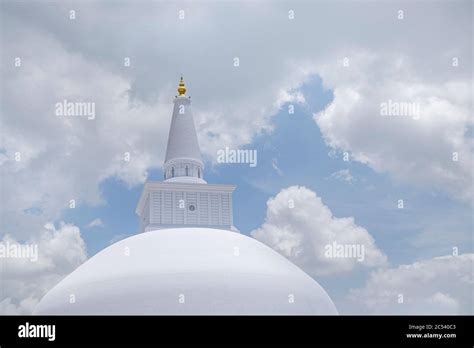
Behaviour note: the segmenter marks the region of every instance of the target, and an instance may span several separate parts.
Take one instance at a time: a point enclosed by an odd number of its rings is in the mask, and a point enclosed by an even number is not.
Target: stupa
[[[146,182],[136,210],[140,220],[140,233],[112,244],[92,257],[66,277],[45,295],[35,309],[35,314],[64,314],[223,315],[327,315],[338,314],[335,306],[323,288],[307,274],[280,254],[257,240],[240,233],[233,225],[232,193],[236,186],[209,184],[204,180],[204,164],[202,160],[191,109],[191,100],[186,95],[186,88],[182,77],[175,100],[164,164],[164,182]]]

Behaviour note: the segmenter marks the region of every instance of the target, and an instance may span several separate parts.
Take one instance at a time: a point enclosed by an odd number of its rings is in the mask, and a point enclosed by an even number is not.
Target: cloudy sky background
[[[1,238],[5,241],[39,244],[40,259],[35,264],[25,260],[0,259],[0,313],[29,313],[45,292],[84,261],[113,242],[137,233],[138,225],[134,210],[145,180],[160,180],[174,96],[180,74],[184,75],[193,108],[201,149],[206,161],[205,177],[208,182],[237,184],[234,200],[234,222],[242,233],[253,236],[277,250],[308,272],[328,291],[340,313],[472,313],[473,216],[472,139],[472,1],[311,2],[105,2],[1,2],[1,106],[2,128],[0,148],[1,188]],[[348,259],[330,261],[323,256],[323,246],[334,241],[366,245],[365,262]],[[217,164],[216,150],[227,147],[257,149],[258,166]],[[96,119],[54,116],[54,105],[64,100],[96,102]],[[389,100],[420,103],[420,119],[380,116],[380,104]],[[78,202],[76,209],[68,209],[71,198]],[[404,199],[404,209],[397,209],[398,199]],[[125,151],[131,154],[130,163],[123,160]],[[295,209],[288,209],[288,199],[295,201]],[[130,57],[131,67],[124,67],[124,58]],[[21,67],[15,67],[15,57],[21,57]],[[459,161],[452,161],[453,152],[458,152]],[[240,67],[234,67],[234,58],[239,57]],[[295,106],[295,114],[288,113],[289,105]],[[21,161],[15,161],[16,152],[21,153]],[[77,18],[68,18],[73,9]],[[456,246],[460,256],[452,256]],[[401,293],[405,303],[397,303]],[[453,57],[460,63],[453,68]],[[295,19],[287,18],[291,9]],[[346,151],[350,161],[342,160]]]

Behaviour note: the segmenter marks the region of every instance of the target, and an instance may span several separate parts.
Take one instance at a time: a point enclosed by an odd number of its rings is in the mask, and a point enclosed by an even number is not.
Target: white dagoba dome
[[[114,244],[101,251],[79,267],[48,292],[36,307],[35,314],[149,314],[244,315],[338,314],[334,304],[321,286],[303,271],[272,249],[252,238],[235,232],[218,229],[193,227],[164,229],[137,234]]]

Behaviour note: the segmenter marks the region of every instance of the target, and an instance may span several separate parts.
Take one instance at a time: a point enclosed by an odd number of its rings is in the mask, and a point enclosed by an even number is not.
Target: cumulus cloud
[[[369,267],[384,265],[387,257],[377,247],[373,238],[366,229],[356,224],[353,217],[336,218],[330,210],[314,192],[304,187],[293,186],[282,190],[274,197],[267,201],[267,212],[264,224],[259,228],[251,232],[252,236],[279,252],[301,267],[311,275],[322,275],[348,271],[358,266]],[[357,258],[357,254],[343,253],[340,258],[327,253],[328,248],[333,248],[334,244],[348,246],[363,247],[364,256],[362,260]]]
[[[81,55],[70,52],[51,37],[32,32],[32,28],[24,27],[17,38],[8,43],[1,41],[8,51],[14,51],[23,61],[14,76],[8,67],[3,72],[9,87],[3,94],[3,132],[1,148],[8,159],[2,163],[2,179],[5,184],[2,199],[8,197],[9,204],[4,204],[2,213],[5,232],[23,238],[29,237],[47,221],[59,219],[61,210],[69,207],[69,201],[74,200],[77,205],[86,204],[95,205],[104,203],[98,188],[100,182],[106,178],[114,176],[131,186],[143,182],[147,175],[147,169],[154,164],[160,163],[158,154],[149,150],[156,145],[165,145],[165,129],[156,125],[167,120],[168,114],[157,99],[158,106],[138,104],[131,108],[126,93],[130,86],[127,80],[104,69],[94,62],[85,60]],[[96,117],[92,120],[82,117],[56,116],[55,104],[64,100],[95,103]],[[28,94],[27,104],[22,98]]]
[[[474,284],[472,269],[474,260],[474,254],[463,254],[458,256],[444,256],[420,261],[406,265],[401,265],[395,268],[381,269],[372,272],[364,288],[352,289],[349,298],[349,303],[356,312],[361,313],[384,314],[473,314],[472,296]]]
[[[5,236],[0,243],[12,250],[22,248],[36,248],[38,258],[16,257],[12,251],[0,258],[1,281],[0,294],[0,314],[30,314],[43,295],[53,286],[87,259],[86,247],[77,226],[61,223],[58,228],[48,222],[35,238],[22,243],[9,236]]]
[[[314,119],[320,128],[323,138],[332,149],[350,153],[352,159],[366,164],[378,172],[388,172],[398,181],[426,189],[446,192],[459,200],[470,200],[473,195],[473,188],[471,172],[472,139],[466,136],[466,131],[472,126],[471,93],[472,89],[469,75],[459,76],[448,58],[444,64],[444,71],[453,70],[452,75],[447,74],[444,81],[427,78],[420,78],[413,69],[411,62],[412,58],[402,57],[390,61],[384,54],[356,51],[351,54],[350,66],[344,68],[338,67],[334,64],[321,70],[321,75],[325,84],[334,91],[334,100],[326,109],[314,115]],[[394,105],[393,114],[387,115],[382,111],[382,105]],[[401,105],[414,106],[402,115],[395,108]]]

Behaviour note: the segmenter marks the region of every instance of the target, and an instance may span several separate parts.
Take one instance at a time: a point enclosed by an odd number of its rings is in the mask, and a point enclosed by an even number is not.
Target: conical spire
[[[192,113],[190,105],[192,101],[185,96],[186,89],[182,76],[178,88],[179,96],[174,99],[174,105],[164,165],[164,176],[165,180],[180,181],[195,181],[203,183],[203,170],[204,166],[202,160]]]

